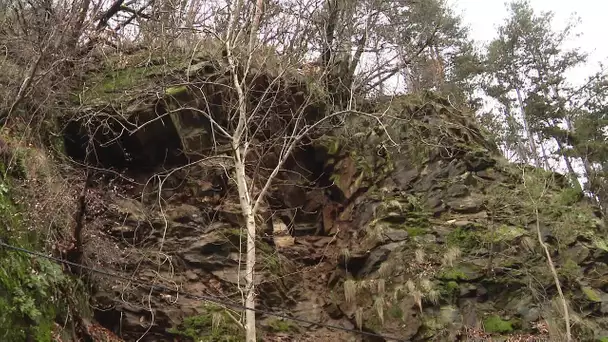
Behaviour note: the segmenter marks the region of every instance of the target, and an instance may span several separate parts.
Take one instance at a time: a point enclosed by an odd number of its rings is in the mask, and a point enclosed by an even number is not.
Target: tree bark
[[[324,46],[322,50],[322,57],[325,68],[329,68],[331,64],[331,60],[333,59],[333,54],[335,35],[335,29],[338,22],[338,18],[339,10],[337,0],[327,0],[328,14],[328,18],[325,27]]]
[[[246,174],[244,161],[240,158],[242,154],[242,149],[237,149],[235,156],[235,169],[239,199],[241,206],[242,214],[246,222],[246,231],[247,235],[246,244],[246,268],[245,272],[246,292],[245,304],[246,310],[246,342],[256,342],[256,320],[254,308],[255,308],[255,288],[254,275],[256,256],[256,249],[255,245],[256,229],[255,217],[253,211],[251,198],[246,180]]]
[[[562,143],[559,139],[555,139],[556,142],[558,147],[558,150],[560,154],[563,158],[564,160],[573,185],[577,190],[582,191],[582,187],[579,181],[576,173],[571,162],[570,158],[568,158],[564,151],[564,147]]]
[[[91,4],[91,0],[84,0],[80,6],[79,12],[74,26],[72,35],[68,39],[67,46],[71,49],[76,50],[78,43],[83,31],[87,13],[88,13]],[[76,10],[76,6],[74,6],[73,10]]]
[[[248,145],[245,140],[247,128],[247,121],[248,111],[245,91],[247,76],[251,65],[251,61],[257,39],[257,33],[263,10],[264,0],[256,0],[255,9],[251,23],[251,29],[249,33],[248,51],[249,55],[242,77],[237,74],[237,62],[233,54],[233,46],[238,38],[238,34],[234,36],[235,26],[235,19],[239,14],[242,1],[235,3],[235,10],[231,15],[226,43],[226,55],[232,75],[232,79],[238,101],[238,123],[232,138],[233,155],[235,167],[235,175],[242,214],[245,221],[247,235],[246,244],[245,305],[245,320],[246,342],[256,342],[255,287],[255,273],[256,251],[255,243],[256,235],[256,227],[254,205],[247,180],[245,165]]]
[[[524,124],[524,128],[526,132],[530,146],[530,151],[533,158],[535,162],[536,167],[542,168],[542,164],[539,157],[535,140],[534,139],[534,135],[530,130],[527,118],[524,107],[523,99],[522,98],[521,91],[517,86],[515,89],[516,91],[518,102],[522,116],[522,119]]]
[[[544,145],[544,144],[541,143],[541,153],[544,164],[548,171],[553,171],[553,169],[549,162],[549,161],[546,149]]]

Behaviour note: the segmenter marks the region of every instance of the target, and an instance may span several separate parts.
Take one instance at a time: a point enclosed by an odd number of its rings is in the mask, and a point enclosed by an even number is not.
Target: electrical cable
[[[315,322],[295,317],[288,316],[283,314],[275,313],[261,309],[249,308],[241,304],[234,303],[230,303],[217,297],[202,295],[197,295],[179,291],[179,294],[200,301],[205,301],[240,310],[251,310],[258,313],[276,317],[301,323],[308,324],[335,330],[339,330],[367,336],[403,342],[407,342],[410,340],[405,340],[397,337],[378,334],[370,332],[342,327],[325,323]],[[171,288],[160,285],[150,285],[138,280],[123,276],[100,269],[95,268],[50,256],[23,248],[10,245],[0,240],[0,247],[4,247],[10,250],[16,251],[64,264],[76,267],[109,277],[122,280],[136,283],[145,286],[154,291],[176,292],[176,290]]]

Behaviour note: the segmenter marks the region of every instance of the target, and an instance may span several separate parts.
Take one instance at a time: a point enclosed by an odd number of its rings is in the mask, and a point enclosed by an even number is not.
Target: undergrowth
[[[22,252],[0,247],[0,341],[56,341],[60,335],[67,335],[75,313],[81,314],[86,312],[86,300],[81,282],[72,279],[64,273],[61,266],[49,260],[29,255]],[[6,244],[37,252],[44,252],[48,236],[41,227],[49,227],[49,222],[57,219],[58,214],[63,213],[62,206],[70,203],[54,204],[50,211],[46,211],[46,203],[37,203],[30,195],[35,192],[39,196],[52,196],[56,191],[50,189],[52,178],[49,161],[40,157],[34,149],[20,146],[13,142],[7,144],[11,158],[4,158],[0,163],[0,240]],[[68,323],[62,332],[54,322]],[[1,138],[6,141],[11,138],[5,135]],[[61,336],[69,339],[71,336]]]
[[[0,328],[1,332],[0,337],[3,341],[25,341],[29,335],[36,341],[51,341],[55,319],[58,315],[65,314],[67,309],[66,304],[58,290],[68,282],[60,266],[44,259],[37,259],[25,254],[3,248],[0,252]],[[35,232],[23,226],[19,209],[11,197],[11,183],[9,178],[4,175],[0,181],[0,239],[8,244],[32,250],[41,250],[41,244]]]

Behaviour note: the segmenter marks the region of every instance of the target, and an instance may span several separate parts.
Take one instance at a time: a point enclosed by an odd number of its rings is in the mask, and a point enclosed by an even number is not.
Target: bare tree
[[[234,47],[239,40],[239,35],[242,31],[237,31],[235,23],[237,15],[243,10],[244,4],[243,0],[237,0],[231,10],[225,42],[226,56],[232,76],[233,84],[237,93],[238,109],[238,123],[231,137],[237,186],[242,213],[246,223],[247,238],[246,243],[246,297],[245,304],[247,308],[245,325],[246,329],[246,342],[256,342],[255,311],[251,310],[255,307],[255,294],[254,271],[256,255],[255,245],[256,231],[255,212],[259,205],[259,200],[253,201],[247,181],[245,166],[249,145],[245,139],[248,120],[248,112],[246,94],[246,80],[251,64],[251,59],[257,39],[257,31],[263,11],[263,0],[256,0],[255,11],[251,21],[251,29],[246,54],[249,55],[242,75],[239,79],[236,59],[234,55]]]
[[[259,223],[255,220],[265,203],[265,197],[293,151],[314,131],[329,123],[332,118],[349,114],[368,115],[364,113],[358,113],[346,104],[341,107],[345,110],[337,110],[327,114],[310,114],[309,107],[313,98],[311,93],[298,101],[290,100],[288,114],[280,111],[273,112],[272,106],[281,100],[276,88],[280,89],[284,78],[296,69],[290,56],[286,56],[278,63],[279,67],[274,76],[265,82],[259,81],[264,77],[254,72],[254,59],[263,56],[262,44],[259,40],[259,31],[265,8],[262,0],[251,3],[240,0],[231,4],[226,33],[221,38],[224,44],[226,62],[231,78],[231,84],[236,94],[233,117],[233,124],[213,124],[219,133],[230,141],[235,180],[246,230],[245,304],[247,308],[245,323],[247,341],[252,342],[256,340],[255,296],[255,274],[256,252],[255,245]],[[272,155],[268,173],[262,175],[256,172],[248,172],[247,163],[261,149]],[[326,69],[317,76],[316,82],[322,81],[328,75]],[[243,13],[249,13],[249,19],[242,22],[238,20]],[[258,81],[265,84],[263,88],[259,89]],[[347,90],[352,85],[343,85]],[[294,102],[299,104],[294,108]]]

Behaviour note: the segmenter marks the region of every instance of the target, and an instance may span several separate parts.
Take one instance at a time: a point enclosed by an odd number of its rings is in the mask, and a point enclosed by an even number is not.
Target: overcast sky
[[[577,27],[577,32],[583,34],[571,42],[571,47],[579,47],[590,54],[589,63],[584,67],[570,73],[569,78],[572,82],[577,83],[581,82],[594,71],[598,69],[598,61],[607,61],[608,53],[608,47],[606,43],[607,26],[608,0],[529,0],[536,11],[553,11],[555,15],[554,23],[558,29],[562,23],[566,23],[573,14],[581,18],[581,22]],[[470,27],[472,38],[481,42],[487,42],[495,36],[496,26],[504,20],[507,14],[505,0],[447,0],[456,11],[463,16],[466,25]]]

